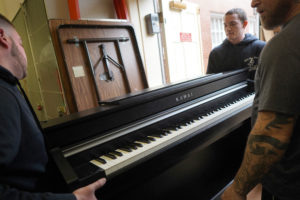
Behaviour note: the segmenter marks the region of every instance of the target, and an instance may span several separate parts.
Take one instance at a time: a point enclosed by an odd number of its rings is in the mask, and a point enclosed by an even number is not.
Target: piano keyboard
[[[243,108],[252,106],[254,96],[255,95],[251,94],[241,98],[220,108],[214,110],[207,114],[203,116],[199,116],[183,125],[164,130],[159,133],[155,132],[153,134],[149,134],[144,138],[140,140],[138,139],[134,141],[131,145],[123,148],[119,148],[114,150],[109,153],[100,156],[90,160],[90,163],[104,170],[108,177],[114,174],[119,170],[128,166],[134,163],[139,160],[144,158],[150,155],[159,150],[160,150],[177,141],[187,139],[194,133],[202,128],[211,126],[219,120],[228,118],[238,112]]]

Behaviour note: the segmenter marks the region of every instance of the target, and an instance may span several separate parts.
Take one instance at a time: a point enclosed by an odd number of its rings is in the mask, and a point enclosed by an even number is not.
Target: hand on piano
[[[106,183],[106,179],[104,178],[102,178],[97,181],[91,184],[84,187],[78,189],[73,192],[77,200],[97,200],[96,196],[95,195],[95,191],[100,188]]]

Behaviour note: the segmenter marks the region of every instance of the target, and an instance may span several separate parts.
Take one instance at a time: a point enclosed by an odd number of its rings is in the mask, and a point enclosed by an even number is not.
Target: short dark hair
[[[247,17],[246,13],[243,9],[239,8],[232,8],[234,9],[229,9],[231,10],[227,11],[225,15],[230,15],[237,14],[238,16],[238,17],[242,23],[245,21],[247,21]]]
[[[9,26],[14,27],[14,26],[5,16],[0,13],[0,28],[1,26],[1,25],[5,25]]]

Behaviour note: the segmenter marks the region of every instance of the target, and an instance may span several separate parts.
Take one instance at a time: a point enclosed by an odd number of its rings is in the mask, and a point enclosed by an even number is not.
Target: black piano
[[[241,162],[246,141],[250,128],[250,120],[253,97],[253,83],[247,80],[248,72],[247,69],[215,74],[155,89],[148,89],[104,102],[97,108],[73,114],[49,121],[43,124],[44,132],[48,150],[60,178],[54,184],[63,192],[71,191],[94,181],[102,177],[107,177],[107,184],[96,193],[101,200],[126,199],[134,200],[139,199],[195,199],[208,200],[214,197],[231,182]]]

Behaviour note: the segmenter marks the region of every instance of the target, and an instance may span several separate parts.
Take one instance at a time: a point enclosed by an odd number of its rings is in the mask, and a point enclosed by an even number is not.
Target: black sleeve
[[[2,172],[0,175],[4,172],[6,167],[13,161],[17,154],[21,138],[20,131],[21,133],[20,117],[20,113],[18,109],[18,104],[14,96],[6,89],[0,87],[0,97],[1,95],[0,102],[0,139],[0,171]]]
[[[76,200],[76,199],[75,195],[71,194],[62,194],[44,193],[32,193],[25,191],[18,190],[14,188],[12,188],[8,186],[2,185],[0,183],[0,199],[7,200]]]
[[[16,100],[14,95],[6,89],[0,86],[0,200],[63,200],[76,200],[76,197],[72,193],[66,194],[40,193],[31,193],[27,191],[22,191],[12,187],[8,186],[2,182],[1,176],[4,176],[10,164],[15,158],[18,152],[18,147],[20,143],[21,139],[20,133],[22,128],[20,124],[20,111],[18,108],[19,105]]]
[[[209,59],[206,73],[208,74],[213,73],[217,72],[216,71],[216,66],[217,68],[216,63],[216,62],[214,54],[214,50],[213,52],[212,50],[209,56]]]
[[[260,56],[260,54],[264,47],[266,43],[263,41],[259,40],[255,43],[258,43],[256,44],[257,48],[257,56]]]

